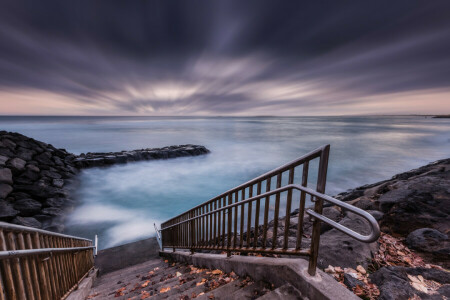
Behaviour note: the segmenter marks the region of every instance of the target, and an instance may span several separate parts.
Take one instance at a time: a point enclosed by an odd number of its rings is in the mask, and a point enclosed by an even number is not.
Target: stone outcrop
[[[74,162],[77,167],[82,168],[105,166],[145,160],[166,159],[172,158],[203,155],[211,152],[203,146],[187,144],[187,145],[172,146],[161,148],[151,148],[129,151],[102,153],[99,152],[82,154],[75,159]]]
[[[173,146],[164,148],[146,149],[113,153],[89,153],[78,156],[68,152],[64,149],[58,149],[51,145],[16,133],[0,131],[0,220],[17,224],[55,231],[63,231],[64,215],[75,205],[75,201],[70,197],[72,189],[76,187],[77,182],[75,177],[80,168],[106,166],[117,163],[123,163],[142,160],[165,159],[186,156],[193,156],[210,153],[204,146],[191,145]]]

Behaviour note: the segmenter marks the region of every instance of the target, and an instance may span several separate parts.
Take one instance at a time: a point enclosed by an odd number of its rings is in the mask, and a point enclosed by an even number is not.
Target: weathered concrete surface
[[[74,291],[72,291],[66,299],[67,300],[85,300],[86,298],[89,294],[93,285],[94,281],[97,277],[98,273],[98,269],[93,269],[87,277],[83,279],[83,280]]]
[[[159,246],[155,237],[127,244],[102,250],[99,251],[97,256],[95,259],[95,265],[99,270],[100,274],[103,274],[145,262],[151,259],[158,258],[159,256]]]
[[[241,256],[233,256],[227,259],[226,255],[212,254],[203,254],[197,253],[192,255],[187,252],[164,252],[159,255],[178,261],[185,262],[200,267],[223,270],[225,272],[234,272],[240,276],[249,276],[256,281],[264,281],[271,282],[277,286],[281,286],[288,283],[298,290],[303,298],[319,300],[323,299],[346,300],[359,299],[358,297],[341,285],[330,276],[318,269],[315,277],[311,277],[307,272],[308,266],[308,262],[303,259],[271,258],[265,257]]]

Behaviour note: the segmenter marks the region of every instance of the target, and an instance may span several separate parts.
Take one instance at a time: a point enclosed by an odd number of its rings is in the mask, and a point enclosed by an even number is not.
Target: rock
[[[14,152],[7,148],[3,147],[0,146],[0,155],[6,157],[14,157]]]
[[[383,218],[384,214],[382,212],[375,210],[368,210],[367,212],[371,214],[377,221],[379,221]]]
[[[17,158],[10,159],[7,164],[12,170],[14,172],[20,172],[24,170],[26,163],[27,162],[20,158],[15,157]]]
[[[432,253],[436,255],[441,255],[448,258],[450,257],[450,241],[448,235],[442,233],[437,230],[430,228],[421,228],[423,229],[418,229],[412,232],[407,236],[406,243],[409,248],[423,252],[428,252]]]
[[[0,142],[0,146],[3,147],[9,148],[10,150],[14,150],[16,146],[16,144],[9,139],[5,138],[3,138]]]
[[[52,207],[48,207],[43,209],[42,208],[42,213],[47,215],[54,216],[61,216],[63,212],[60,208]]]
[[[33,182],[39,179],[40,177],[39,173],[33,171],[29,168],[27,168],[21,175],[20,173],[20,177],[23,178],[28,179],[24,182],[18,184],[24,184],[28,183]]]
[[[13,208],[13,205],[4,200],[0,200],[0,220],[3,220],[15,217],[19,212]]]
[[[414,288],[411,284],[408,275],[416,276],[420,275],[429,280],[433,280],[439,283],[448,285],[450,282],[450,276],[448,276],[447,272],[435,269],[417,268],[395,267],[384,267],[370,275],[371,281],[377,285],[381,293],[378,299],[382,300],[403,299],[410,299],[415,295],[419,296],[422,300],[429,299],[444,299],[443,296],[449,296],[444,294],[439,294],[445,292],[445,289],[439,289],[437,295],[432,295],[426,294]]]
[[[321,235],[318,259],[318,266],[323,269],[329,265],[335,266],[356,268],[359,264],[365,267],[369,266],[367,262],[371,259],[378,248],[377,242],[371,243],[369,244],[360,242],[341,232],[336,229],[332,229]],[[339,223],[357,232],[364,234],[369,234],[370,230],[365,220],[358,216],[352,213],[348,213]]]
[[[21,147],[19,147],[17,152],[16,156],[26,161],[27,161],[31,160],[36,153],[35,151]]]
[[[39,228],[43,227],[42,226],[42,225],[39,221],[32,217],[24,217],[18,216],[13,219],[12,223],[19,225],[30,227]]]
[[[61,177],[61,175],[56,172],[48,170],[43,170],[45,171],[41,171],[41,173],[40,173],[42,177],[48,177],[54,179],[60,179]]]
[[[10,158],[2,155],[0,155],[0,166],[5,166],[6,163],[9,159]]]
[[[380,210],[384,212],[387,212],[393,205],[406,199],[414,192],[412,190],[406,189],[401,188],[399,189],[394,190],[387,192],[388,193],[382,195],[379,199],[380,205]]]
[[[59,188],[63,187],[64,183],[64,180],[62,179],[53,179],[52,183],[53,183],[54,186]]]
[[[60,207],[64,206],[66,198],[49,198],[45,201],[44,206],[49,207]]]
[[[25,216],[31,216],[39,212],[42,206],[41,203],[35,200],[31,199],[23,199],[16,201],[14,204],[14,209],[20,211],[20,215]]]
[[[35,156],[34,158],[38,163],[46,165],[53,165],[52,156],[49,152],[44,152],[40,154]]]
[[[13,189],[10,185],[2,183],[0,183],[0,199],[4,199],[11,193]]]
[[[31,171],[34,172],[39,173],[40,171],[40,170],[36,165],[32,164],[30,164],[30,163],[26,165],[26,168]]]
[[[6,168],[1,168],[0,171],[0,183],[4,183],[11,184],[13,183],[12,177],[12,173],[10,169]]]
[[[27,199],[32,197],[29,194],[21,192],[12,192],[10,195],[10,197],[12,197],[17,200],[23,199]]]
[[[361,281],[354,277],[350,274],[346,273],[344,273],[344,284],[351,290],[357,286],[358,285],[362,287],[365,285],[364,282]]]

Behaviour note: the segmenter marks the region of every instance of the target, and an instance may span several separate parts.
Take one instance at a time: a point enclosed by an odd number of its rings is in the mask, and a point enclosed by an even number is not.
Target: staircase
[[[106,274],[96,280],[88,298],[96,300],[105,299],[180,299],[184,300],[191,299],[302,299],[298,290],[288,284],[278,287],[270,283],[260,281],[254,282],[250,277],[240,277],[233,273],[225,273],[220,270],[203,269],[182,263],[159,259],[154,259],[146,262]]]

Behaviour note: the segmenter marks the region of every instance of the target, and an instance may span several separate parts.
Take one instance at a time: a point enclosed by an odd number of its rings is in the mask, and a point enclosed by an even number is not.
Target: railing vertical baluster
[[[32,277],[32,281],[34,292],[34,296],[36,300],[40,300],[41,299],[40,290],[39,284],[38,271],[36,263],[36,258],[35,256],[31,256],[29,260],[30,262],[30,266]],[[25,233],[25,249],[32,249],[32,243],[30,233]]]
[[[284,244],[283,249],[288,249],[289,232],[290,226],[291,202],[292,204],[292,190],[289,190],[287,194],[286,207],[285,225],[284,240]],[[288,184],[293,184],[294,178],[294,167],[289,170]]]
[[[228,230],[227,235],[227,256],[231,256],[231,251],[229,250],[231,246],[231,239],[232,217],[232,210],[230,207],[228,210],[228,211],[227,232]],[[232,194],[231,192],[228,196],[228,205],[231,205],[232,203]]]
[[[190,231],[190,244],[191,254],[194,254],[195,245],[195,241],[194,237],[195,233],[194,224],[194,220],[191,219],[194,217],[194,212],[192,209],[189,213],[191,220],[189,221]]]
[[[21,257],[22,264],[23,274],[25,286],[26,294],[28,298],[26,299],[35,299],[34,295],[30,269],[30,257],[23,257],[22,259]],[[24,237],[22,233],[18,233],[17,240],[18,247],[16,247],[20,250],[26,250]]]
[[[6,293],[8,297],[6,298],[11,299],[17,299],[17,294],[14,285],[14,278],[13,280],[11,261],[10,259],[5,259],[1,261],[1,266],[3,270],[2,275],[3,277],[4,275]],[[8,249],[6,242],[5,235],[2,229],[0,229],[0,251],[7,251]]]
[[[49,265],[49,270],[51,274],[52,280],[52,286],[54,287],[54,291],[56,296],[59,297],[61,296],[60,283],[61,278],[58,275],[57,268],[55,260],[57,255],[52,255],[51,253],[49,261],[48,259]],[[49,241],[49,237],[45,234],[43,237],[45,248],[52,248],[52,247]]]
[[[233,244],[233,248],[236,248],[237,244],[237,229],[238,211],[238,206],[235,206],[234,209],[234,233]],[[235,194],[235,201],[233,202],[237,203],[239,199],[238,198],[238,191],[236,191]]]
[[[47,278],[49,283],[49,287],[54,299],[58,298],[57,297],[57,291],[56,289],[54,276],[53,269],[51,263],[51,258],[52,260],[51,254],[47,254],[49,255],[45,258],[45,269],[47,274]],[[39,236],[41,248],[47,248],[47,246],[45,240],[45,235],[41,235]]]
[[[221,237],[221,219],[222,221],[221,217],[222,213],[220,210],[218,213],[218,236],[216,246],[219,247],[220,247]],[[218,208],[221,208],[222,206],[221,202],[221,198],[219,198],[218,201]]]
[[[306,193],[302,191],[301,190],[299,209],[298,218],[297,233],[296,250],[300,250],[302,241],[303,235],[303,230],[304,214],[306,197]],[[303,165],[302,182],[302,186],[306,187],[307,185],[308,175],[309,165],[309,161],[306,161]]]
[[[214,227],[213,242],[212,247],[214,248],[216,245],[217,229],[217,222],[218,224],[217,219],[218,221],[217,217],[217,213],[214,213]],[[214,210],[218,209],[217,208],[217,203],[214,199]]]
[[[311,276],[314,276],[316,272],[318,251],[319,251],[320,237],[320,229],[321,225],[319,219],[315,218],[313,224],[310,253],[308,272]],[[317,186],[316,190],[321,193],[325,192],[326,179],[327,173],[328,162],[329,154],[329,145],[324,147],[324,148],[320,156],[318,176],[317,182]],[[315,204],[314,211],[319,214],[322,214],[323,206],[323,199],[316,199]]]
[[[19,299],[25,299],[26,297],[24,285],[19,261],[19,258],[13,258],[12,261],[12,267],[13,277],[15,280],[17,291],[17,295]],[[6,240],[9,249],[7,250],[16,250],[15,239],[14,233],[12,232],[8,232],[7,235],[7,242]]]
[[[226,210],[222,210],[223,217],[222,224],[222,240],[221,247],[224,248],[225,246],[226,228]],[[221,207],[225,207],[226,205],[226,197],[225,195],[222,199],[223,206]]]
[[[213,228],[213,214],[210,214],[209,217],[209,238],[208,245],[210,248],[212,244],[213,234],[212,235]],[[209,207],[209,211],[213,211],[213,204],[211,201],[208,205]]]
[[[250,247],[251,239],[251,229],[252,211],[252,202],[249,202],[248,205],[247,224],[247,231],[246,248],[248,248]],[[250,199],[253,195],[253,185],[250,185],[249,190],[249,197]]]
[[[241,207],[240,220],[240,231],[239,236],[240,234],[240,239],[239,248],[242,248],[243,246],[243,242],[244,224],[244,217],[245,219],[244,212],[245,206],[246,205],[242,204],[239,206]],[[245,188],[243,188],[241,192],[241,201],[245,200]]]
[[[265,197],[264,216],[263,235],[263,236],[262,246],[264,250],[266,247],[267,236],[268,220],[269,212],[270,202],[270,196]],[[266,181],[266,192],[270,191],[272,177],[269,177]]]
[[[42,261],[42,257],[38,256],[37,257],[37,262],[39,271],[40,281],[41,285],[40,283],[41,298],[44,299],[50,299],[51,292],[49,290],[50,287],[47,275],[44,261]],[[33,238],[32,242],[34,250],[35,249],[40,249],[40,243],[39,232],[38,234],[37,232],[33,234]]]
[[[261,199],[257,199],[259,200],[256,200],[255,222],[254,237],[253,247],[254,249],[257,247],[259,226],[259,221],[260,207],[260,203]],[[257,195],[261,194],[261,187],[262,183],[260,180],[257,185]]]
[[[277,245],[277,241],[278,221],[279,215],[280,197],[280,193],[277,193],[276,196],[275,203],[274,222],[273,232],[272,249],[275,249]],[[282,173],[279,173],[277,176],[277,183],[276,188],[280,188],[281,187],[282,177]]]
[[[204,217],[205,219],[205,247],[208,247],[209,243],[209,215],[208,215]],[[208,213],[209,211],[209,204],[206,204],[205,207],[205,212]]]
[[[203,215],[201,218],[201,229],[202,243],[202,247],[206,246],[205,245],[205,218]],[[202,206],[201,211],[202,216],[205,212],[205,206]]]

